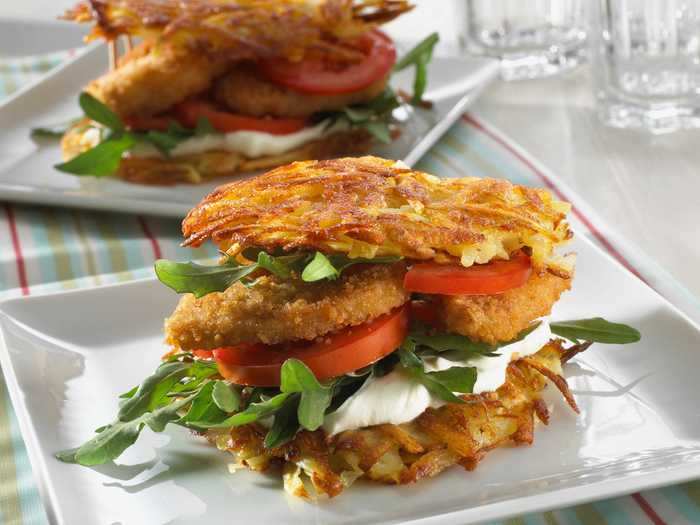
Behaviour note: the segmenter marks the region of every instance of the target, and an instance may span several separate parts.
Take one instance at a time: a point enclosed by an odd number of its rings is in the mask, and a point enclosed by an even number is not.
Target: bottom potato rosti
[[[230,452],[235,458],[234,466],[263,472],[275,464],[282,464],[285,491],[299,497],[336,496],[359,477],[390,484],[406,484],[434,476],[449,467],[457,464],[472,471],[488,450],[508,444],[522,445],[533,443],[535,422],[549,423],[549,412],[540,394],[550,380],[562,393],[571,407],[579,411],[563,377],[561,363],[567,356],[560,342],[553,340],[532,356],[514,361],[508,366],[506,383],[493,393],[464,395],[465,404],[450,403],[436,409],[429,408],[413,421],[399,425],[388,424],[347,431],[327,439],[322,430],[300,432],[290,443],[271,450],[265,449],[263,443],[267,430],[256,423],[223,431],[209,430],[204,436],[221,450]]]
[[[239,282],[222,292],[211,293],[198,299],[190,294],[183,296],[174,313],[165,321],[166,342],[174,348],[186,351],[196,349],[208,349],[245,342],[273,344],[297,340],[309,340],[344,327],[358,325],[385,314],[408,301],[409,295],[402,287],[405,265],[401,263],[391,265],[381,264],[358,266],[356,270],[346,272],[336,281],[304,282],[299,278],[280,280],[268,275],[258,278],[255,286],[248,288]]]

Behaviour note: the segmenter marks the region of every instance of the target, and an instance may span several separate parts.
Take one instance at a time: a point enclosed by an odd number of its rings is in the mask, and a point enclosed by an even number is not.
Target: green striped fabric
[[[151,265],[156,257],[181,259],[214,257],[216,252],[211,246],[193,251],[179,247],[180,235],[178,220],[16,205],[0,202],[0,298],[47,293],[52,291],[86,287],[129,280],[152,275]],[[566,197],[566,190],[520,154],[517,147],[474,115],[465,115],[420,163],[420,169],[447,176],[465,174],[508,178],[518,183],[541,186],[545,185]],[[512,525],[611,525],[700,523],[700,481],[548,512],[527,515],[500,522]],[[0,378],[0,525],[39,525],[47,522],[33,478],[26,451],[4,384]],[[47,56],[0,62],[0,99],[37,78],[68,56],[67,52]],[[654,275],[645,272],[648,267],[626,257],[622,251],[603,234],[605,230],[585,213],[585,204],[574,203],[577,209],[573,221],[579,230],[609,251],[631,270],[640,273],[649,282],[654,283]]]

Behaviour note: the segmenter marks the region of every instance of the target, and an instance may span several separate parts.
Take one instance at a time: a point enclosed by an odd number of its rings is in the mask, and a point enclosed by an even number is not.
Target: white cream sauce
[[[382,377],[368,379],[359,390],[344,402],[336,411],[325,418],[323,426],[328,435],[362,427],[387,423],[400,424],[413,420],[425,410],[430,407],[436,408],[447,403],[432,395],[423,385],[400,370],[397,369]],[[478,356],[464,361],[452,361],[442,358],[424,359],[425,371],[438,371],[453,367],[477,367],[477,378],[473,393],[479,393],[495,391],[505,383],[507,366],[513,360],[531,355],[539,351],[552,337],[548,321],[544,319],[537,328],[523,339],[498,349],[499,356],[495,357]]]
[[[310,142],[340,131],[346,130],[348,126],[346,122],[338,121],[332,127],[327,120],[293,133],[278,135],[256,131],[238,131],[226,133],[212,134],[187,139],[177,145],[169,154],[173,157],[196,154],[216,150],[242,154],[248,158],[255,158],[266,156],[280,155]],[[152,157],[162,157],[161,153],[152,145],[139,143],[129,152],[130,156],[143,158]]]

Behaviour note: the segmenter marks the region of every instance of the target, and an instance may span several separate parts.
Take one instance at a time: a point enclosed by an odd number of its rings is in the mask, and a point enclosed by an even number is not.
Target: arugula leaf
[[[145,140],[149,142],[154,146],[165,156],[169,156],[171,150],[175,148],[183,139],[169,133],[156,130],[150,130],[143,135],[142,135]]]
[[[81,446],[76,448],[55,453],[55,458],[68,463],[78,463],[85,466],[90,466],[102,464],[117,458],[125,450],[135,443],[143,426],[143,421],[116,422],[108,427]]]
[[[342,254],[334,254],[327,256],[320,252],[316,252],[313,259],[304,269],[301,276],[303,281],[308,282],[313,282],[324,279],[336,280],[344,270],[353,265],[358,264],[392,264],[402,259],[402,257],[396,256],[387,256],[371,258],[351,258]]]
[[[297,413],[299,422],[303,428],[313,431],[321,426],[325,413],[331,402],[333,388],[321,385],[308,367],[301,361],[297,359],[286,359],[281,368],[281,381],[280,390],[284,393],[300,393],[301,397]]]
[[[281,446],[294,438],[300,427],[297,415],[299,404],[299,397],[289,397],[275,414],[273,423],[264,440],[264,446],[269,449]]]
[[[262,268],[279,277],[286,279],[291,277],[292,272],[298,270],[298,263],[306,261],[309,257],[308,254],[301,254],[282,256],[273,256],[261,250],[257,255],[257,265]]]
[[[249,404],[245,410],[234,415],[217,424],[211,424],[205,421],[197,421],[189,422],[189,426],[202,429],[213,428],[229,428],[243,425],[257,421],[271,415],[281,408],[285,401],[294,394],[288,393],[280,393],[267,400]]]
[[[624,324],[610,322],[600,317],[595,318],[554,322],[550,323],[550,328],[553,333],[574,343],[578,344],[580,340],[611,344],[627,344],[636,342],[641,339],[641,335],[639,331],[634,328]]]
[[[498,349],[499,345],[490,345],[486,343],[473,341],[467,337],[458,334],[444,333],[431,334],[415,331],[408,336],[414,341],[417,346],[429,348],[440,354],[441,357],[447,357],[441,353],[450,352],[450,360],[462,360],[479,355],[494,357],[500,354],[494,352]]]
[[[215,134],[219,132],[213,127],[210,121],[206,116],[200,115],[197,120],[195,129],[194,130],[194,136],[199,137],[211,134]]]
[[[193,400],[193,396],[174,402],[151,413],[144,414],[136,419],[128,421],[117,421],[105,427],[91,439],[79,447],[56,453],[55,457],[63,462],[76,463],[86,466],[102,464],[117,458],[128,448],[135,443],[143,427],[147,425],[157,432],[161,432],[168,423],[178,418],[177,411]]]
[[[155,373],[145,379],[138,388],[135,394],[124,402],[121,407],[118,414],[118,420],[124,422],[133,420],[156,407],[166,398],[165,394],[169,391],[171,387],[186,375],[189,367],[189,363],[175,362],[163,364],[159,366]]]
[[[134,395],[137,391],[139,387],[138,385],[126,392],[119,395],[120,400],[121,399],[128,399],[134,396]]]
[[[154,266],[156,275],[161,282],[178,293],[192,293],[198,298],[212,292],[223,291],[236,282],[247,276],[257,269],[257,265],[241,265],[232,260],[222,265],[202,265],[192,262],[182,263],[161,259],[156,261]]]
[[[391,135],[391,131],[388,123],[383,121],[378,120],[376,121],[368,121],[361,126],[368,132],[376,139],[380,142],[384,144],[390,144],[392,141]]]
[[[454,366],[442,371],[428,372],[426,375],[435,380],[452,392],[468,393],[472,393],[477,377],[477,371],[475,367],[464,367]]]
[[[126,133],[122,135],[114,135],[101,142],[96,146],[82,153],[66,162],[55,165],[54,168],[60,171],[77,175],[89,175],[99,177],[110,175],[114,173],[118,168],[123,154],[134,146],[136,141],[131,134]]]
[[[320,252],[316,252],[313,259],[311,261],[304,269],[301,276],[303,281],[308,282],[313,282],[325,279],[335,280],[341,273],[335,268],[327,257]]]
[[[237,387],[226,381],[214,381],[213,386],[212,399],[218,408],[227,413],[235,412],[240,407],[241,401],[240,393]]]
[[[227,413],[218,407],[213,398],[213,392],[216,382],[210,381],[203,385],[199,391],[195,394],[191,404],[186,414],[179,419],[178,423],[184,424],[192,421],[196,421],[214,423],[218,423],[227,417]]]
[[[415,65],[415,75],[413,87],[413,91],[412,104],[419,104],[422,100],[427,84],[427,66],[432,57],[433,50],[439,39],[438,33],[433,33],[418,44],[395,64],[394,71],[400,71],[412,65]]]
[[[181,398],[150,413],[145,414],[140,418],[155,432],[162,432],[167,424],[177,420],[180,418],[179,413],[185,406],[192,402],[199,395],[199,391],[187,397]]]
[[[401,346],[398,351],[401,366],[414,378],[422,384],[434,395],[447,402],[454,403],[464,403],[463,400],[453,394],[452,390],[441,381],[439,376],[425,372],[423,362],[415,353],[415,344],[408,338]]]
[[[115,132],[120,132],[124,130],[124,124],[117,114],[115,113],[107,106],[90,94],[86,92],[82,92],[79,97],[79,104],[85,115],[92,120],[105,126]]]

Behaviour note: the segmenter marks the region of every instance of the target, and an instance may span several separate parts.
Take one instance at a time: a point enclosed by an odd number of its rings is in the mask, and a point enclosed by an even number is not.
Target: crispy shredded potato
[[[406,0],[206,0],[171,1],[156,0],[85,0],[64,14],[64,19],[84,23],[95,22],[87,40],[98,38],[113,39],[122,34],[132,35],[185,46],[206,52],[226,52],[230,59],[239,59],[269,56],[285,56],[292,59],[300,60],[307,48],[337,47],[337,41],[355,37],[378,25],[393,19],[412,8]]]
[[[504,180],[470,178],[442,179],[375,156],[291,163],[253,179],[234,182],[217,189],[192,210],[183,222],[184,245],[197,246],[210,238],[232,256],[249,245],[271,250],[316,249],[325,252],[343,252],[354,258],[397,255],[416,260],[433,260],[446,263],[459,262],[465,266],[487,262],[495,258],[507,259],[516,250],[526,247],[531,251],[534,268],[539,271],[547,270],[568,278],[573,270],[573,261],[556,257],[552,250],[572,237],[566,219],[570,204],[557,200],[544,190],[518,186]]]
[[[533,442],[535,422],[549,423],[549,412],[540,395],[549,380],[560,390],[573,410],[579,411],[562,375],[561,360],[565,352],[559,340],[549,343],[533,356],[512,362],[508,367],[506,383],[494,393],[465,395],[465,404],[448,404],[436,409],[428,409],[413,421],[399,425],[388,424],[347,431],[327,439],[322,431],[301,431],[291,443],[268,451],[262,446],[266,429],[254,424],[223,431],[208,431],[206,437],[220,449],[230,452],[235,458],[234,467],[247,467],[253,470],[265,470],[274,464],[281,464],[285,490],[295,496],[311,499],[334,497],[360,477],[388,484],[407,484],[431,477],[454,465],[460,465],[467,470],[473,470],[488,451],[507,444],[528,445]]]

